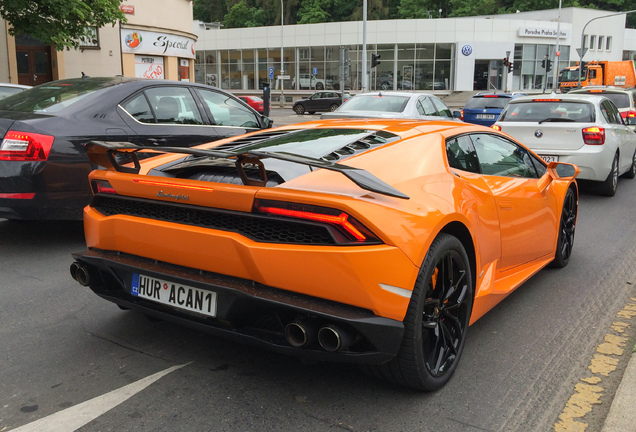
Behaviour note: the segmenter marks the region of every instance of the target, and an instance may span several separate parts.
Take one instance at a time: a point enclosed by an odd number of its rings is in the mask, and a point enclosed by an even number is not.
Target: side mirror
[[[576,165],[562,162],[549,162],[546,172],[539,180],[538,185],[539,190],[542,191],[554,180],[558,179],[565,180],[576,177],[580,173],[580,169]]]
[[[457,110],[456,110],[454,111],[453,112],[453,117],[456,118],[461,118],[461,112]]]
[[[264,128],[270,128],[273,126],[274,120],[266,116],[262,116],[261,119],[262,123]]]
[[[636,116],[632,117],[630,117],[628,116],[625,120],[626,125],[631,126],[632,126],[636,125]]]

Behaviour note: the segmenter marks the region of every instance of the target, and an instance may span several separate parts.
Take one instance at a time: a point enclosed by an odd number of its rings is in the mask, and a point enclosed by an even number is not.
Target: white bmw
[[[562,95],[552,94],[530,96],[517,98],[508,104],[493,127],[510,135],[520,141],[548,162],[555,161],[571,163],[577,165],[581,171],[578,178],[600,182],[600,193],[607,196],[613,196],[616,191],[619,175],[630,179],[636,177],[636,119],[626,119],[633,125],[626,125],[614,103],[606,97],[595,95]]]

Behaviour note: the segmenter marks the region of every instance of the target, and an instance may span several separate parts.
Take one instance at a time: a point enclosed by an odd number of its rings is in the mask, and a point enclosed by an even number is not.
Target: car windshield
[[[490,97],[486,96],[484,97],[474,97],[469,100],[466,104],[464,108],[467,109],[501,109],[505,107],[510,100],[510,97]]]
[[[499,121],[518,122],[544,122],[548,121],[557,122],[561,121],[566,122],[595,122],[594,107],[591,103],[583,102],[569,102],[557,100],[551,101],[531,101],[520,103],[513,103],[509,104],[501,115]]]
[[[560,74],[560,81],[570,82],[574,81],[578,81],[579,75],[579,70],[577,69],[563,69]]]
[[[97,90],[114,85],[117,81],[107,80],[96,80],[74,80],[53,82],[41,85],[27,90],[18,94],[0,100],[0,110],[8,110],[24,112],[47,113],[53,113],[58,112],[71,105],[77,102],[89,94]]]
[[[373,95],[367,96],[359,95],[346,101],[338,110],[339,112],[346,111],[369,111],[392,112],[403,112],[409,99],[407,96],[382,95]]]

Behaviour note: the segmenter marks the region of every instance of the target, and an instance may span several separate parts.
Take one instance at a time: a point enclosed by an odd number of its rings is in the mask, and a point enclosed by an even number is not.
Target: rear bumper
[[[89,275],[88,284],[91,290],[101,297],[123,307],[137,310],[143,313],[200,330],[252,344],[277,352],[319,360],[324,360],[380,364],[394,358],[400,347],[404,331],[403,322],[377,316],[368,310],[274,288],[248,280],[201,271],[129,255],[92,249],[88,251],[73,254],[77,264],[82,265]],[[137,273],[217,293],[217,316],[212,318],[131,295],[132,273]],[[320,329],[330,326],[339,330],[351,340],[350,344],[337,351],[328,351],[317,342],[316,337]],[[297,322],[305,323],[311,340],[303,347],[293,347],[285,336],[285,325]]]

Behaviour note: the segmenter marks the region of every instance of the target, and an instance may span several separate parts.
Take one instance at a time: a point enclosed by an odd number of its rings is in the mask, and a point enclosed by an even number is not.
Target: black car
[[[310,114],[317,112],[334,111],[342,104],[341,93],[330,91],[320,91],[315,93],[308,98],[299,100],[294,103],[293,109],[297,114],[301,115],[307,112]],[[344,93],[344,102],[351,97],[348,93]]]
[[[272,126],[272,121],[232,95],[216,88],[195,83],[118,77],[70,79],[46,83],[0,101],[0,218],[15,219],[52,219],[69,220],[82,219],[82,208],[89,203],[92,196],[87,178],[88,173],[96,167],[90,164],[83,147],[90,140],[123,141],[145,146],[159,145],[188,147]]]

